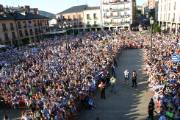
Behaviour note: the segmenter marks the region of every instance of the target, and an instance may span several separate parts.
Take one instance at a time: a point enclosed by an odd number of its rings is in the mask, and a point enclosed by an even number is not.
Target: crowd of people
[[[160,120],[180,120],[180,89],[179,85],[180,81],[179,79],[180,73],[180,38],[176,36],[172,35],[157,34],[153,36],[152,49],[150,47],[150,43],[148,34],[135,33],[127,31],[123,32],[101,31],[98,32],[88,32],[78,36],[58,37],[46,39],[35,45],[33,47],[27,46],[17,49],[10,50],[0,53],[0,99],[4,101],[5,105],[11,108],[23,108],[28,109],[23,112],[21,118],[24,119],[45,119],[64,120],[73,119],[77,112],[83,108],[91,109],[95,108],[94,98],[93,97],[96,90],[99,87],[102,93],[100,98],[105,99],[105,89],[107,85],[107,79],[112,85],[111,92],[115,92],[113,88],[116,81],[116,76],[113,70],[117,63],[115,59],[121,51],[122,48],[146,48],[145,56],[146,70],[149,77],[148,81],[150,89],[155,93],[149,105],[149,118],[153,120],[154,105],[156,106],[156,110],[160,115]],[[129,72],[124,70],[125,80],[127,82]],[[136,77],[133,80],[133,87],[137,88]]]
[[[88,32],[81,36],[68,36],[68,40],[64,37],[55,37],[55,38],[42,41],[34,47],[28,47],[28,46],[18,49],[1,53],[0,57],[1,57],[3,61],[0,68],[0,97],[4,100],[6,107],[8,106],[12,108],[27,108],[31,112],[25,111],[22,114],[22,119],[41,119],[41,118],[45,119],[64,120],[71,119],[82,106],[86,108],[93,109],[95,106],[93,98],[93,94],[97,87],[97,85],[109,75],[108,71],[111,67],[115,58],[119,51],[129,41],[125,41],[122,33],[114,35],[115,33],[108,31],[101,31],[96,33],[92,32]]]
[[[154,94],[149,105],[149,118],[153,120],[154,112],[155,111],[160,114],[159,120],[179,120],[180,118],[180,63],[180,37],[178,36],[167,34],[157,34],[153,35],[153,42],[152,49],[148,48],[145,55],[146,57],[146,66],[147,74],[149,75],[149,79],[148,79],[150,90],[152,90]]]

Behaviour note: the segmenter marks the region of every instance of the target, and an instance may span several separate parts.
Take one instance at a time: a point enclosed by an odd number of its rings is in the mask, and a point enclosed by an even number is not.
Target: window
[[[68,19],[69,21],[70,17],[68,14]]]
[[[93,15],[94,19],[97,19],[97,14],[95,12]]]
[[[15,32],[12,32],[12,39],[16,39],[16,37]]]
[[[10,29],[13,30],[14,30],[14,27],[13,23],[10,23]]]
[[[22,30],[19,30],[19,33],[20,37],[24,37],[23,36]]]
[[[27,26],[26,21],[23,21],[24,27],[25,29]]]
[[[81,19],[81,15],[78,15],[78,19]]]
[[[30,24],[32,23],[30,19],[28,22],[28,27],[29,27],[33,26]]]
[[[88,20],[87,25],[90,25],[90,22]]]
[[[33,32],[31,28],[30,31],[30,35],[33,35]]]
[[[175,20],[175,12],[173,15],[173,23]]]
[[[35,34],[38,34],[38,30],[39,29],[35,28]]]
[[[87,19],[90,19],[90,14],[87,14]]]
[[[97,23],[98,22],[94,21],[94,25],[97,25]]]
[[[75,16],[76,15],[73,15],[73,19],[76,19]]]
[[[7,33],[4,33],[4,36],[5,40],[9,40],[9,37]]]
[[[28,32],[26,28],[25,33],[25,35],[28,36]]]
[[[18,28],[21,29],[21,22],[20,21],[16,24],[18,24]]]
[[[174,10],[176,10],[176,1],[174,4]]]
[[[35,27],[36,25],[37,27],[35,19],[33,22]]]
[[[2,23],[3,30],[4,32],[8,30],[7,29],[6,24]]]

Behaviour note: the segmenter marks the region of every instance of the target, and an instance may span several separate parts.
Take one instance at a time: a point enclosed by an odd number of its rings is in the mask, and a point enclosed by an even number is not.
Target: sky
[[[17,7],[19,4],[19,6],[30,5],[30,7],[35,8],[39,8],[37,9],[42,10],[53,13],[55,14],[60,12],[72,6],[79,5],[88,4],[86,5],[92,6],[96,6],[100,5],[100,0],[0,0],[0,4],[2,4],[4,6],[12,6]],[[141,5],[147,0],[135,0],[137,1],[137,5]]]

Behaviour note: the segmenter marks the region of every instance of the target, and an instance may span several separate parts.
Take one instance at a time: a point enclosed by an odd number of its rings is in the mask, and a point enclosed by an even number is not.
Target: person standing
[[[3,120],[9,120],[9,118],[7,114],[5,112]]]
[[[124,77],[125,83],[129,84],[128,83],[129,77],[129,72],[127,68],[124,72]]]
[[[105,99],[105,84],[102,80],[101,82],[98,86],[100,89],[101,95],[101,99]]]
[[[137,85],[137,74],[135,70],[132,72],[132,87],[135,87],[136,89]]]
[[[152,97],[151,99],[148,106],[148,116],[149,114],[148,118],[149,120],[153,120],[154,118],[154,112],[155,106],[154,108],[155,105]]]
[[[114,86],[115,88],[116,79],[113,75],[110,80],[111,90],[110,91],[115,93],[116,92]]]

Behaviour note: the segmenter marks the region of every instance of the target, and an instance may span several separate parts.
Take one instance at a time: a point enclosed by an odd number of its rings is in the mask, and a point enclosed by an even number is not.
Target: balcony
[[[87,17],[87,20],[91,20],[91,17]]]
[[[93,27],[99,27],[99,25],[98,24],[94,24]]]
[[[113,11],[111,12],[116,11],[124,11],[126,9],[118,8],[113,8],[109,10]]]
[[[120,4],[129,3],[131,1],[127,0],[127,1],[115,0],[117,1],[104,2],[102,3],[105,5],[112,4],[112,5],[116,4]]]
[[[103,9],[104,12],[109,12],[111,10],[107,9]]]
[[[111,18],[114,18],[117,19],[121,17],[118,15],[112,15]]]
[[[111,17],[112,16],[104,16],[102,17],[107,19]]]
[[[86,25],[87,29],[88,28],[92,26],[89,24]]]
[[[126,9],[126,11],[131,9],[129,8],[124,8],[125,11]]]

